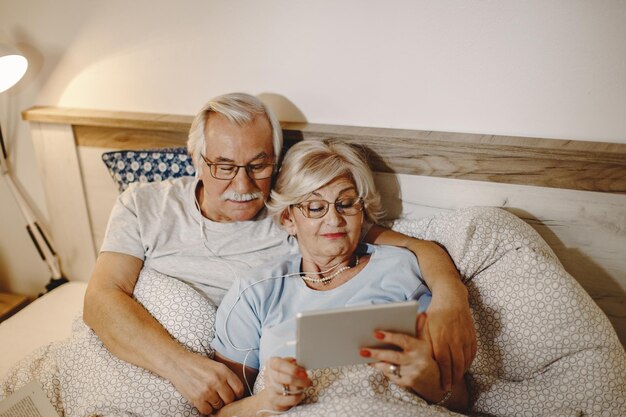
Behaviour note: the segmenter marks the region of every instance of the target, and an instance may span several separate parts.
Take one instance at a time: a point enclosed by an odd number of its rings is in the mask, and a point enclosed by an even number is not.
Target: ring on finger
[[[282,389],[282,394],[283,396],[287,396],[290,395],[290,388],[288,384],[283,384]]]
[[[401,378],[400,367],[394,364],[390,364],[389,367],[389,372],[394,376],[398,378]]]
[[[209,403],[213,409],[217,410],[223,406],[223,403],[221,399],[218,399],[215,404],[211,403]]]

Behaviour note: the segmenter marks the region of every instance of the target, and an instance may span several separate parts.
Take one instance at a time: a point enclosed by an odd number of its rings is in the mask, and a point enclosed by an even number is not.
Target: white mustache
[[[227,190],[227,191],[223,193],[220,198],[223,202],[228,200],[240,202],[245,202],[257,199],[262,199],[264,196],[262,192],[258,190],[250,193],[240,194],[235,191],[231,190]]]

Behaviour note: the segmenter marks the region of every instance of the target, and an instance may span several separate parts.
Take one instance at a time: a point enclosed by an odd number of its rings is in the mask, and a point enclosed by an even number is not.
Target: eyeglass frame
[[[270,178],[275,174],[276,168],[277,163],[264,163],[256,164],[250,163],[243,165],[239,165],[227,163],[217,163],[213,162],[204,156],[205,155],[199,154],[205,163],[209,168],[209,172],[212,177],[219,180],[228,181],[232,181],[236,177],[238,173],[240,168],[244,168],[249,178],[253,180],[260,180]],[[218,166],[223,165],[235,168],[232,177],[228,178],[221,178],[216,176],[213,172],[213,166]],[[272,170],[270,174],[266,177],[256,178],[252,176],[250,170],[252,166],[272,166]]]
[[[353,206],[358,204],[361,208],[353,214],[345,213],[345,209],[341,208],[338,204],[340,201],[353,198],[354,197],[347,197],[339,198],[332,202],[321,199],[309,200],[296,204],[294,204],[291,206],[296,207],[300,210],[304,217],[311,219],[320,219],[324,217],[329,211],[332,204],[339,215],[346,216],[354,216],[364,211],[365,209],[365,202],[363,198],[359,196],[356,200]],[[312,217],[307,215],[308,209],[304,209],[303,205],[308,203],[312,203],[315,202],[322,202],[326,203],[323,209],[323,213],[317,217]]]

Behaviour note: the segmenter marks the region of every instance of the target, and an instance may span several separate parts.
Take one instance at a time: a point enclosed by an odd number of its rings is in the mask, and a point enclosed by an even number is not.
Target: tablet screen
[[[403,302],[304,312],[297,315],[297,333],[296,355],[297,363],[308,369],[325,368],[371,362],[375,359],[360,356],[359,351],[361,347],[377,347],[386,346],[373,336],[375,330],[385,330],[414,335],[418,308],[418,302],[413,300]]]

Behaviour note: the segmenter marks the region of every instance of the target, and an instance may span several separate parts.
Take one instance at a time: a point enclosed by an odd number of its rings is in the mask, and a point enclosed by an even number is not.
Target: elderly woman
[[[226,364],[246,382],[255,381],[260,369],[265,366],[265,388],[251,396],[224,407],[217,415],[255,416],[259,411],[284,411],[302,402],[312,381],[306,371],[296,363],[290,341],[295,340],[295,317],[297,312],[418,299],[422,307],[428,305],[430,293],[420,276],[420,271],[414,255],[404,249],[360,243],[362,226],[366,222],[375,222],[381,214],[380,199],[374,185],[372,174],[361,154],[350,145],[329,141],[305,141],[295,145],[286,155],[268,206],[275,219],[297,240],[301,255],[282,259],[256,272],[253,277],[238,279],[226,296],[218,309],[215,338],[212,344],[216,351],[216,359]],[[467,408],[468,395],[464,382],[454,385],[450,391],[441,389],[439,369],[433,357],[425,314],[417,316],[418,337],[377,330],[374,337],[399,348],[395,350],[363,348],[359,354],[376,360],[372,365],[395,384],[407,388],[428,402],[454,409]]]

